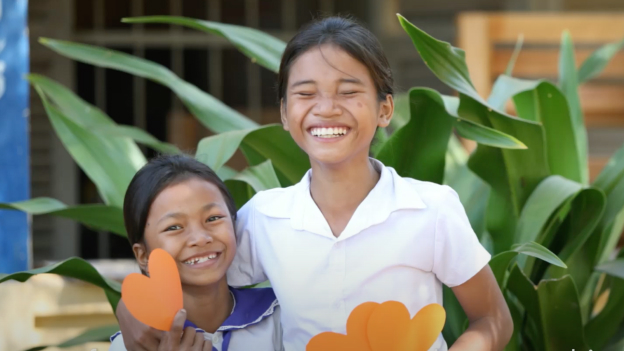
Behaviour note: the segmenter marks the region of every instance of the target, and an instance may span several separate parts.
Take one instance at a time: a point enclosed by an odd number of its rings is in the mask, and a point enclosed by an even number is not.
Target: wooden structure
[[[558,72],[559,50],[562,34],[566,29],[570,33],[575,45],[576,61],[579,66],[596,48],[604,44],[624,39],[624,13],[603,14],[593,13],[527,13],[467,12],[458,15],[457,26],[458,30],[457,45],[466,51],[466,59],[472,80],[478,92],[484,97],[488,96],[497,77],[505,71],[519,36],[523,35],[524,43],[513,70],[513,77],[531,79],[544,78],[557,81]],[[603,167],[614,148],[624,143],[624,51],[619,51],[602,74],[581,86],[580,95],[590,138],[590,174],[594,178]],[[599,136],[595,136],[596,141],[592,146],[592,133],[595,129],[610,132],[612,145],[605,148],[610,152],[601,151],[595,144],[607,142]]]

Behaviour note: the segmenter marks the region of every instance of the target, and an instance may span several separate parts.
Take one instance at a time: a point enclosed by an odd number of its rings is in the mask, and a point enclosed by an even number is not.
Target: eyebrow
[[[362,81],[356,78],[341,78],[338,83],[350,83],[354,84],[363,85]],[[302,80],[294,83],[290,86],[290,88],[294,88],[301,85],[310,84],[316,84],[316,81],[312,80]]]
[[[168,218],[177,218],[185,216],[181,213],[179,212],[170,212],[165,215],[158,220],[157,224]],[[219,203],[209,203],[202,207],[202,211],[206,211],[211,209],[214,207],[219,207]]]

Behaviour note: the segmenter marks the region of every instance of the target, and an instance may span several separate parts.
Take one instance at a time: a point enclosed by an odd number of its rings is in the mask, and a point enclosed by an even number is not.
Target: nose
[[[214,240],[212,236],[206,229],[202,228],[197,228],[197,229],[191,232],[188,242],[189,246],[201,246],[205,245],[214,241]]]
[[[313,110],[314,114],[321,117],[331,117],[339,115],[343,112],[342,111],[336,102],[335,95],[328,96],[326,95],[322,95],[318,97],[318,98]]]

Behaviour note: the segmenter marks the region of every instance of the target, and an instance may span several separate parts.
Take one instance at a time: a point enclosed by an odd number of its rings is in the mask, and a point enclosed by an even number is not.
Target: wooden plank
[[[584,42],[588,43],[609,42],[622,39],[624,31],[624,14],[592,13],[515,13],[490,13],[489,18],[490,39],[495,42],[501,43],[513,43],[521,32],[524,36],[525,43],[559,43],[563,30],[568,30],[576,43]],[[470,13],[477,16],[481,13]]]
[[[484,13],[469,13],[467,14],[460,14],[457,19],[457,25],[458,29],[457,38],[459,47],[465,50],[466,54],[466,62],[469,69],[472,82],[477,91],[481,96],[486,97],[489,95],[492,86],[490,72],[491,53],[493,48],[490,38],[488,14]]]
[[[558,71],[559,48],[545,49],[528,48],[522,50],[519,55],[514,68],[513,75],[519,77],[543,78],[556,76]],[[604,70],[597,78],[620,79],[624,79],[624,50],[614,56],[612,60]],[[492,56],[492,72],[495,77],[505,72],[507,64],[512,56],[513,49],[505,49],[495,50]],[[576,61],[579,66],[593,51],[593,49],[578,49],[576,52]],[[624,31],[622,34],[624,38]]]

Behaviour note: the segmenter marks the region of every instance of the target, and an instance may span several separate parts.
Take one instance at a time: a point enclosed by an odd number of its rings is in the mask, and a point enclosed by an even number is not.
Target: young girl
[[[228,287],[226,273],[236,254],[236,242],[234,228],[236,213],[234,201],[223,183],[209,167],[192,158],[184,156],[164,156],[152,160],[135,175],[129,186],[124,199],[124,219],[127,232],[136,258],[142,271],[147,272],[149,253],[158,247],[168,252],[176,261],[180,275],[185,310],[178,313],[171,331],[162,334],[159,350],[215,350],[219,351],[255,349],[277,351],[283,350],[278,303],[271,288],[241,290]],[[125,334],[117,333],[112,338],[111,350],[125,350],[124,343]]]
[[[387,127],[393,114],[393,80],[388,62],[377,39],[367,30],[348,19],[331,17],[314,23],[301,31],[288,43],[282,58],[278,80],[278,89],[283,126],[310,158],[311,169],[298,184],[291,187],[260,192],[238,212],[238,252],[228,272],[228,281],[235,286],[251,285],[269,279],[280,302],[284,345],[287,351],[302,351],[313,336],[325,331],[345,333],[347,317],[355,307],[364,302],[400,301],[406,305],[412,316],[429,303],[443,304],[442,288],[444,284],[452,288],[471,323],[450,350],[502,350],[510,338],[513,328],[509,310],[488,265],[490,255],[478,242],[456,193],[450,187],[401,177],[394,170],[369,157],[370,145],[377,127]],[[124,313],[118,313],[121,326],[156,345],[158,337]],[[441,334],[430,350],[448,350]],[[128,342],[132,347],[141,348],[138,337]]]

